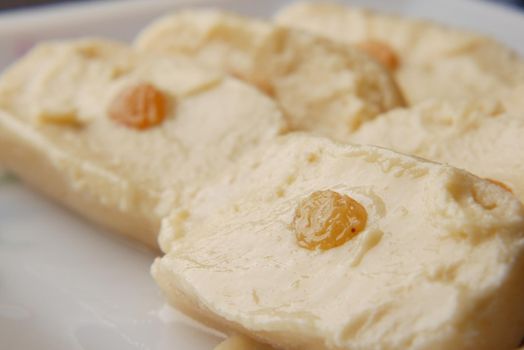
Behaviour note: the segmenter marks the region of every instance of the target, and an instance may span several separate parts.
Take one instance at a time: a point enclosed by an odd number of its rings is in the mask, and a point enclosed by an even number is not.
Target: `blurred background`
[[[48,4],[59,3],[74,2],[87,1],[91,0],[0,0],[0,10],[14,9],[18,9],[31,6],[40,6]],[[517,8],[524,10],[524,0],[482,0],[487,1],[495,2],[508,5]],[[254,1],[264,1],[262,0],[251,0]]]

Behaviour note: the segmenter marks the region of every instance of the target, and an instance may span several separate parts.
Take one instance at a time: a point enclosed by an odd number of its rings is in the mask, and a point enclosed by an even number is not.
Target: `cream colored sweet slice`
[[[500,89],[511,88],[524,80],[524,62],[513,50],[486,37],[461,30],[447,27],[430,22],[399,17],[341,5],[324,3],[294,3],[280,11],[276,16],[276,21],[281,24],[302,29],[353,45],[362,45],[369,50],[369,43],[390,48],[399,58],[399,62],[396,77],[408,101],[413,104],[429,97],[451,99],[475,98],[481,96],[492,96],[498,93]]]
[[[278,140],[261,152],[248,158],[214,186],[215,202],[234,188],[238,191],[221,209],[192,227],[189,235],[173,235],[171,218],[165,220],[161,234],[171,238],[172,242],[165,256],[156,260],[152,268],[154,277],[172,303],[189,314],[217,327],[242,333],[280,349],[323,350],[347,349],[416,350],[510,350],[517,347],[524,330],[524,209],[517,198],[498,186],[457,169],[370,146],[343,146],[312,137],[289,135]]]
[[[429,101],[408,109],[400,109],[387,114],[367,125],[352,136],[351,141],[360,143],[376,145],[415,155],[465,169],[479,176],[501,183],[524,201],[524,155],[521,150],[524,149],[524,118],[498,113],[470,104],[452,104]]]
[[[221,12],[201,10],[175,13],[155,22],[143,31],[136,41],[136,46],[144,51],[188,55],[207,66],[223,70],[254,84],[274,97],[290,119],[295,129],[312,131],[324,135],[343,140],[363,123],[390,109],[403,105],[403,99],[389,71],[358,50],[334,43],[326,39],[299,31],[284,28],[262,21]]]
[[[269,141],[286,128],[286,123],[274,102],[249,85],[198,66],[184,58],[167,57],[137,51],[118,43],[101,40],[82,40],[71,42],[41,44],[7,71],[0,80],[0,162],[37,188],[93,220],[155,246],[161,218],[174,206],[180,205],[192,197],[193,191],[226,169],[242,155],[258,145]]]

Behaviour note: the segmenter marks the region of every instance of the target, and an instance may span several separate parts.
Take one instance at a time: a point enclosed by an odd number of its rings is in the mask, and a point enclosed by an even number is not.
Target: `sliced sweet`
[[[225,71],[251,83],[275,98],[289,118],[294,129],[311,131],[342,140],[363,123],[390,109],[403,105],[403,99],[389,71],[357,49],[338,44],[324,38],[298,31],[281,27],[259,20],[216,11],[202,10],[175,13],[155,22],[143,31],[136,41],[136,46],[143,51],[177,55],[184,54],[209,67]]]
[[[241,333],[279,349],[328,350],[354,349],[409,350],[470,349],[507,350],[516,349],[524,331],[524,208],[516,197],[499,186],[458,169],[369,146],[345,146],[333,144],[328,140],[290,134],[240,163],[234,175],[230,174],[207,190],[208,201],[214,201],[214,208],[226,196],[219,210],[192,225],[189,234],[176,234],[176,215],[164,221],[162,235],[172,243],[164,245],[167,255],[156,260],[152,269],[154,277],[172,303],[192,316],[226,331]],[[297,236],[297,216],[310,220],[320,241],[333,241],[329,233],[338,232],[343,225],[351,231],[353,217],[363,224],[348,239],[336,245],[310,247],[302,245]],[[303,211],[304,204],[313,210]],[[355,202],[362,208],[355,211]]]
[[[172,208],[188,200],[195,190],[236,162],[240,156],[260,144],[268,142],[285,129],[287,125],[279,109],[272,100],[247,84],[196,65],[185,58],[165,57],[138,51],[119,43],[99,39],[41,44],[9,69],[0,80],[0,162],[40,190],[95,221],[155,246],[161,218]]]
[[[281,10],[276,16],[276,20],[279,24],[301,29],[362,48],[374,42],[389,48],[398,58],[397,69],[393,71],[404,94],[410,104],[433,98],[458,100],[492,97],[507,89],[511,90],[524,80],[524,60],[511,49],[487,37],[427,21],[410,19],[337,4],[301,2],[293,4]]]
[[[493,181],[513,192],[524,202],[524,155],[521,150],[524,149],[524,112],[521,117],[499,112],[496,105],[488,109],[475,104],[462,103],[462,104],[428,101],[410,108],[397,110],[386,114],[364,126],[350,138],[353,142],[376,145],[392,149],[465,169],[479,176]]]

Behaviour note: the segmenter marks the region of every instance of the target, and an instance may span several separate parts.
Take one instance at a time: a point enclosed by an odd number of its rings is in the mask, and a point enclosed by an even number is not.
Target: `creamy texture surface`
[[[493,98],[524,81],[524,62],[515,52],[490,38],[426,21],[411,19],[378,13],[362,9],[327,3],[295,3],[283,9],[276,16],[276,21],[281,24],[299,28],[317,33],[339,41],[354,44],[369,40],[379,40],[390,45],[400,57],[400,64],[395,74],[406,98],[412,104],[429,98],[439,98],[459,100],[464,99],[474,99],[478,97]]]
[[[352,142],[376,145],[415,155],[465,169],[479,176],[502,182],[522,200],[524,200],[524,155],[522,151],[524,147],[524,115],[514,116],[499,112],[497,106],[490,108],[469,103],[455,104],[429,101],[410,108],[393,111],[364,126],[351,137]]]
[[[274,97],[289,118],[293,128],[312,132],[343,140],[363,123],[390,109],[403,105],[403,99],[389,71],[359,50],[304,32],[276,26],[268,22],[210,10],[180,12],[158,20],[143,31],[135,45],[142,50],[180,55],[188,55],[207,66],[228,72],[252,83]]]
[[[144,241],[155,246],[159,224],[163,217],[159,243],[166,255],[155,262],[151,272],[172,303],[188,314],[235,335],[221,343],[215,350],[267,350],[253,339],[283,349],[318,350],[515,350],[524,332],[524,199],[523,160],[519,155],[524,131],[522,63],[507,49],[483,37],[438,26],[329,5],[295,5],[283,11],[277,20],[353,44],[378,39],[391,46],[400,59],[388,70],[357,49],[298,31],[219,12],[184,12],[161,19],[143,32],[135,50],[119,43],[96,39],[40,45],[4,74],[0,82],[0,162],[40,187],[95,221],[121,221]],[[458,169],[374,147],[337,145],[325,139],[299,134],[278,136],[289,129],[304,130],[340,140],[375,144],[467,169],[485,180]],[[480,97],[480,104],[427,102],[385,113],[404,104],[391,73],[395,73],[411,103],[429,98],[463,100]],[[256,88],[223,74],[221,70],[253,84]],[[139,99],[127,109],[127,100]],[[148,100],[159,104],[150,109]]]
[[[207,219],[192,223],[190,235],[177,230],[179,218],[177,213],[164,221],[162,235],[166,255],[153,264],[153,275],[170,300],[187,312],[199,318],[248,335],[281,349],[455,349],[513,349],[519,344],[524,325],[524,209],[518,199],[500,187],[456,169],[373,147],[336,145],[326,140],[291,134],[247,158],[202,194],[215,209]],[[330,190],[350,197],[362,205],[368,214],[364,231],[342,245],[328,250],[310,250],[299,246],[291,225],[298,203],[314,191]]]
[[[17,138],[18,147],[34,147],[41,153],[39,157],[59,171],[63,177],[63,185],[75,190],[79,198],[87,196],[109,208],[116,208],[130,217],[141,216],[159,226],[160,220],[168,211],[193,195],[194,190],[235,162],[237,158],[257,145],[269,141],[288,127],[277,106],[268,98],[249,85],[198,66],[185,58],[166,57],[136,51],[122,44],[100,40],[83,40],[75,42],[51,43],[38,46],[4,75],[0,83],[0,107],[5,113],[0,114],[0,129],[7,134],[6,139]],[[131,128],[109,117],[108,110],[113,100],[123,89],[142,83],[150,84],[160,90],[167,100],[165,119],[158,125],[142,130]],[[7,151],[0,159],[22,164],[25,158]],[[156,232],[143,232],[151,244],[155,243]],[[27,164],[26,172],[37,171]]]

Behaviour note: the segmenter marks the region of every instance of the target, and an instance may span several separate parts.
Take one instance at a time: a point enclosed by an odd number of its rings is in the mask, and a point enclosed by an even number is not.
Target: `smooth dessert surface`
[[[298,30],[286,28],[263,21],[218,11],[203,10],[180,12],[164,17],[147,27],[136,40],[136,46],[143,51],[189,56],[208,67],[227,72],[257,86],[274,98],[289,119],[294,129],[307,131],[344,141],[348,135],[362,124],[393,108],[403,106],[404,100],[389,70],[358,49]]]
[[[524,147],[524,116],[514,116],[494,110],[487,110],[474,104],[461,104],[429,101],[408,109],[399,109],[383,115],[376,120],[365,125],[352,136],[351,142],[376,145],[440,162],[464,169],[478,176],[496,181],[500,183],[522,200],[524,200],[524,155],[521,151]]]
[[[208,192],[208,202],[235,187],[235,193],[221,209],[193,225],[189,234],[178,234],[170,218],[165,220],[162,233],[167,254],[153,264],[153,275],[171,302],[199,318],[248,335],[279,348],[294,349],[514,349],[520,340],[524,316],[524,282],[520,277],[524,271],[524,213],[522,205],[511,193],[492,183],[451,167],[428,162],[374,147],[336,145],[324,140],[291,134],[250,158]],[[298,244],[292,223],[302,200],[316,191],[328,190],[350,197],[367,211],[367,223],[361,232],[337,247],[311,250]],[[482,337],[466,337],[465,334],[482,334]]]
[[[40,44],[0,77],[0,163],[36,188],[96,222],[161,249],[164,254],[153,263],[152,275],[171,303],[185,313],[232,336],[219,345],[215,350],[370,350],[516,350],[524,331],[524,186],[524,60],[508,48],[485,36],[428,22],[325,3],[293,3],[275,15],[274,23],[216,10],[188,10],[170,14],[145,27],[132,46],[99,38]]]
[[[458,101],[466,99],[489,98],[511,91],[524,81],[524,62],[514,51],[490,38],[474,33],[426,21],[397,16],[331,3],[298,2],[282,9],[274,17],[279,24],[301,29],[352,45],[359,45],[364,42],[375,41],[388,45],[400,59],[394,73],[405,97],[411,105],[431,98]]]
[[[124,218],[138,218],[151,225],[147,228],[139,224],[133,236],[156,246],[156,237],[161,218],[174,206],[191,197],[194,190],[235,162],[238,157],[260,143],[266,142],[285,130],[287,125],[280,111],[272,101],[254,88],[234,79],[200,67],[187,60],[140,53],[122,44],[103,40],[84,40],[75,42],[52,43],[40,45],[4,74],[0,83],[0,132],[3,136],[0,159],[30,181],[39,171],[38,165],[50,167],[48,181],[57,182],[46,191],[59,197],[65,187],[71,190],[70,201],[87,197],[92,204],[119,211]],[[20,155],[10,149],[26,149]],[[134,230],[123,226],[120,231]],[[101,221],[112,221],[109,216]]]

